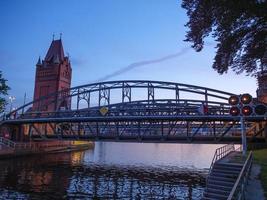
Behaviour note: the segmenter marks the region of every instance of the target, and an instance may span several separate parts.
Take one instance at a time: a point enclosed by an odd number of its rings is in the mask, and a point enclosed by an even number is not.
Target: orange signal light
[[[228,100],[229,104],[232,105],[237,105],[239,102],[239,97],[235,95],[231,96]]]
[[[242,114],[246,116],[247,116],[251,115],[253,111],[252,108],[253,107],[247,106],[243,106],[242,110]]]
[[[233,116],[238,116],[240,113],[240,111],[238,107],[234,106],[235,107],[231,107],[230,110],[230,114]]]
[[[251,103],[252,99],[252,96],[250,94],[246,93],[247,94],[243,94],[241,97],[241,101],[243,104],[247,104]]]

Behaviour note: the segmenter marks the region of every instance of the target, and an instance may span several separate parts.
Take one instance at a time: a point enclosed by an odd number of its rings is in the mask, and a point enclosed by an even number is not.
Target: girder
[[[149,142],[157,141],[168,142],[194,142],[196,141],[204,143],[206,142],[211,143],[211,142],[216,143],[230,142],[241,143],[240,132],[240,127],[239,122],[232,124],[231,129],[228,130],[224,137],[220,137],[222,132],[225,132],[225,124],[220,121],[215,121],[216,130],[213,129],[214,122],[192,121],[190,123],[190,127],[186,121],[177,122],[179,121],[157,120],[148,120],[128,121],[99,121],[75,122],[67,123],[67,127],[65,122],[48,122],[54,124],[55,124],[56,130],[46,135],[40,131],[33,129],[31,135],[35,138],[54,138],[69,139],[84,140],[88,139],[95,140],[122,141],[131,141],[136,140],[140,142],[146,141]],[[264,141],[262,137],[254,138],[254,135],[248,135],[248,138],[260,142]],[[36,127],[41,129],[43,123],[35,123]],[[170,124],[175,124],[175,126],[170,127]],[[24,126],[31,125],[29,124],[24,124]]]

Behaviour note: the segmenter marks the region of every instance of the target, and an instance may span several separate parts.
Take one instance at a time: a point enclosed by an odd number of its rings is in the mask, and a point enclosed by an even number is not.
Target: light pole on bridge
[[[16,99],[15,96],[9,96],[10,104],[10,113],[12,111],[13,101]]]

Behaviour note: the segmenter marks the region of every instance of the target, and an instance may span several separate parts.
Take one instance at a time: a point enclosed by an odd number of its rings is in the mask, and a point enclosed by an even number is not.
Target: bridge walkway
[[[242,156],[242,152],[234,150],[234,151],[229,152],[226,156],[218,160],[214,163],[210,172],[207,179],[207,183],[202,200],[226,200],[233,199],[233,193],[237,193],[234,191],[237,189],[236,184],[237,186],[237,183],[239,188],[239,182],[240,176],[244,176],[243,172],[244,168],[247,164],[247,160],[248,156]],[[249,171],[250,167],[248,169],[246,166],[246,171]],[[239,195],[241,194],[236,194]]]

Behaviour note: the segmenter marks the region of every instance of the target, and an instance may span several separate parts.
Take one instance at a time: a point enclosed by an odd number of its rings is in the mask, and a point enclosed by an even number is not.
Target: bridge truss
[[[28,103],[7,115],[7,119],[1,123],[5,125],[11,124],[23,126],[23,133],[32,137],[44,139],[44,138],[50,138],[96,140],[129,141],[176,142],[227,142],[231,141],[236,142],[240,142],[240,131],[239,118],[230,116],[227,100],[232,93],[225,92],[208,88],[191,85],[170,82],[134,80],[132,81],[113,81],[89,84],[80,86],[54,93],[32,102]],[[261,117],[253,116],[246,118],[247,123],[247,135],[252,140],[263,141],[263,129],[265,122]],[[54,111],[50,112],[44,110],[51,104],[55,105]],[[207,113],[200,112],[204,105],[209,109]],[[71,102],[71,106],[62,106],[67,104],[63,102]],[[33,110],[33,104],[38,105],[38,109]]]

